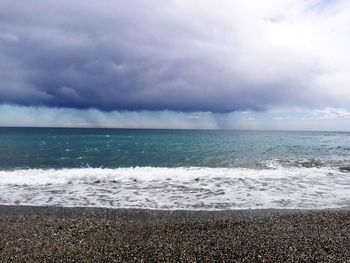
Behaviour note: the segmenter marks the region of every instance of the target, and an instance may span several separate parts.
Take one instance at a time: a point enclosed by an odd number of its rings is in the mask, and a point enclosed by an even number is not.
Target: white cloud
[[[320,110],[315,110],[315,116],[322,119],[337,119],[335,118],[344,119],[350,119],[350,111],[343,109],[339,108],[341,109],[327,107],[327,108]]]

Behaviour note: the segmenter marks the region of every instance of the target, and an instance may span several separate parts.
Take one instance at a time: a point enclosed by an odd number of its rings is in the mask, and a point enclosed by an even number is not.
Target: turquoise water
[[[350,207],[350,133],[338,132],[217,131],[199,130],[146,130],[124,129],[68,129],[46,128],[0,128],[0,204],[109,207],[116,208],[187,209],[202,210],[263,208],[329,208]]]
[[[67,129],[45,128],[0,128],[0,169],[5,170],[24,168],[68,168],[91,167],[103,167],[110,168],[144,166],[159,167],[239,167],[262,169],[274,162],[283,166],[301,166],[305,167],[332,166],[347,166],[350,162],[350,133],[332,132],[274,132],[252,131],[212,131],[190,130],[151,130],[105,129]]]

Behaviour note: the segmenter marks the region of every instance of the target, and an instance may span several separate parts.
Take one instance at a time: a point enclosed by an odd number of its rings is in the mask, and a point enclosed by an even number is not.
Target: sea
[[[139,129],[65,128],[0,128],[0,205],[24,205],[81,207],[135,208],[177,210],[218,210],[275,208],[280,209],[305,209],[350,208],[350,133],[344,132],[233,131],[229,130],[173,130]]]

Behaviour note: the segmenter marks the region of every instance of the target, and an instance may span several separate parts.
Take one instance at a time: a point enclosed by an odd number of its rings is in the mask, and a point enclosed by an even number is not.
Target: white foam
[[[204,167],[180,168],[169,168],[138,167],[134,168],[105,169],[101,168],[53,169],[35,169],[8,171],[0,171],[0,204],[42,205],[114,207],[124,207],[168,209],[205,209],[209,210],[226,209],[274,208],[329,208],[348,207],[350,203],[350,175],[333,168],[325,167],[320,168],[278,167],[260,170],[239,168],[208,168]]]

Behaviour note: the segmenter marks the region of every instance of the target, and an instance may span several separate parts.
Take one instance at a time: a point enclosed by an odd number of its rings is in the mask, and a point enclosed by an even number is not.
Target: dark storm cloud
[[[144,1],[25,1],[1,0],[0,8],[0,102],[24,105],[40,105],[52,107],[85,108],[97,108],[103,110],[159,110],[227,112],[247,109],[262,110],[285,105],[321,104],[329,98],[329,93],[315,97],[315,87],[328,88],[318,78],[325,68],[316,62],[324,59],[318,54],[309,54],[308,46],[300,50],[299,40],[284,45],[285,35],[275,40],[267,38],[274,17],[279,17],[277,24],[287,19],[280,13],[286,6],[258,11],[253,6],[237,4],[220,5],[210,1],[203,2],[201,7],[181,1],[174,2]],[[294,1],[298,11],[298,1]]]

